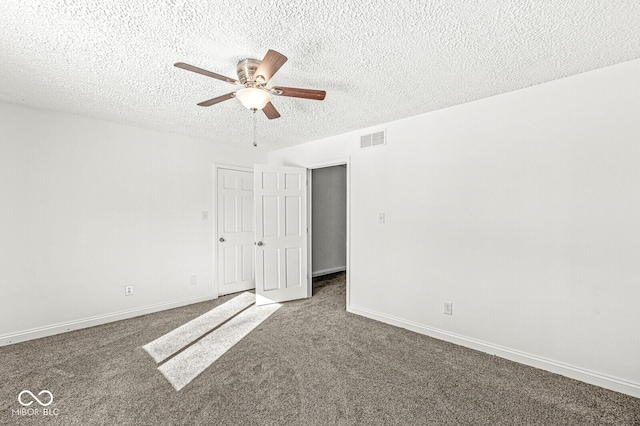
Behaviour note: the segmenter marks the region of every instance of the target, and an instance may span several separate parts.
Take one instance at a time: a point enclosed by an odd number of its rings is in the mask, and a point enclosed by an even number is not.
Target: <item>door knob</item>
[[[263,242],[262,241],[258,241],[257,244],[259,246],[263,246]]]
[[[221,242],[225,242],[225,240],[222,236],[221,238],[219,238],[220,243]]]

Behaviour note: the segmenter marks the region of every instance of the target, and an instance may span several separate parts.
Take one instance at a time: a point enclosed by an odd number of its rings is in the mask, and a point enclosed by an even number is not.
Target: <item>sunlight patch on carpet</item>
[[[153,358],[157,363],[161,362],[182,349],[189,345],[196,340],[255,303],[255,294],[251,293],[245,292],[220,305],[208,312],[183,325],[148,344],[143,347]]]
[[[220,357],[271,315],[280,308],[280,303],[262,306],[253,306],[241,312],[217,329],[169,360],[158,368],[161,372],[173,386],[178,391],[189,383]]]

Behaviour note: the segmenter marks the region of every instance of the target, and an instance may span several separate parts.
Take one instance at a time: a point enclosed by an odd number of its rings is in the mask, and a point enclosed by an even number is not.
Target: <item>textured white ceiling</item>
[[[257,123],[259,143],[269,149],[284,147],[482,98],[640,57],[640,0],[501,0],[487,1],[319,0],[311,2],[278,0],[255,1],[117,0],[3,0],[0,15],[0,100],[95,117],[138,126],[205,138],[213,141],[245,146],[251,145],[251,113],[234,99],[206,108],[195,104],[233,90],[235,86],[173,67],[174,62],[181,61],[235,78],[235,64],[244,57],[262,58],[270,47],[290,58],[269,84],[327,90],[325,102],[278,97],[272,101],[283,117],[269,122],[261,112]]]

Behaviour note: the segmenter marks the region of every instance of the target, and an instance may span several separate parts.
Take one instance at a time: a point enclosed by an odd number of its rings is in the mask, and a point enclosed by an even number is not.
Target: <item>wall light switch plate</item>
[[[130,286],[125,286],[125,295],[128,296],[133,295],[133,286],[129,285]]]
[[[378,218],[378,223],[380,224],[384,224],[385,222],[385,214],[384,212],[380,212]]]
[[[452,302],[445,302],[444,305],[444,314],[448,315],[452,315]]]
[[[209,214],[208,216],[208,211],[202,211],[202,220],[208,220]]]

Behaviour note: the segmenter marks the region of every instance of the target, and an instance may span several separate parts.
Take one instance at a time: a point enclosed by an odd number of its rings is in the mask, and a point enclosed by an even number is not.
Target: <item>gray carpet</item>
[[[0,424],[95,425],[485,425],[640,425],[640,400],[347,313],[345,309],[344,275],[338,274],[314,282],[314,298],[285,304],[180,391],[176,391],[157,369],[157,364],[142,347],[148,343],[213,309],[233,296],[83,330],[0,348]],[[36,393],[44,389],[51,391],[55,400],[48,408],[57,410],[58,416],[16,416],[11,413],[20,407],[16,397],[24,388]]]

